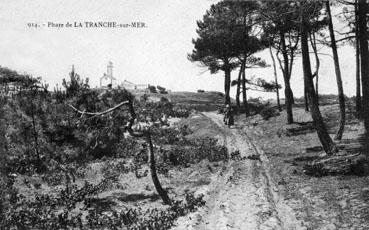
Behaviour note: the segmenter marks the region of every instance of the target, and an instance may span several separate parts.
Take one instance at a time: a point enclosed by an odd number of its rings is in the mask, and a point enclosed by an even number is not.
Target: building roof
[[[100,76],[100,79],[110,79],[115,80],[117,79],[112,76],[108,76],[105,72],[104,74],[101,78]]]
[[[137,85],[133,83],[126,80],[125,81],[124,79],[123,84],[127,83],[125,84],[135,85]]]

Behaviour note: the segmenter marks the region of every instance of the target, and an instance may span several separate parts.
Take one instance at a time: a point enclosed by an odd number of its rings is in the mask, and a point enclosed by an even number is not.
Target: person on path
[[[234,121],[233,112],[231,106],[228,104],[227,103],[224,113],[224,122],[226,126],[227,124],[229,128],[231,126],[234,125]]]

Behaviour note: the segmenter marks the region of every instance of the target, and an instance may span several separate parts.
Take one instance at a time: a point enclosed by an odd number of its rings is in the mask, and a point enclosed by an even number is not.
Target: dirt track
[[[294,214],[291,208],[284,204],[283,199],[279,197],[277,189],[273,182],[269,173],[268,165],[268,161],[263,152],[246,134],[240,127],[235,126],[230,129],[222,123],[222,115],[211,112],[202,114],[212,120],[214,124],[220,127],[223,132],[218,135],[223,138],[224,143],[228,148],[230,152],[239,150],[243,160],[230,160],[227,167],[220,173],[214,177],[205,194],[206,201],[206,206],[194,214],[186,218],[180,218],[178,226],[174,229],[246,229],[254,230],[261,229],[304,229],[296,219]],[[257,160],[248,159],[247,156],[252,156]]]

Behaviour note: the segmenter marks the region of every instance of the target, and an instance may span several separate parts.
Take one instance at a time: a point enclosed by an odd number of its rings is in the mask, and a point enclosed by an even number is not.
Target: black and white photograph
[[[369,0],[46,0],[0,0],[0,230],[294,230],[369,230]]]

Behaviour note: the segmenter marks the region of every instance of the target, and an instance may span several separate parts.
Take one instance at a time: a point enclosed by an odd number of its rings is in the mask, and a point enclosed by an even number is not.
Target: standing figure
[[[233,113],[232,109],[229,104],[227,104],[224,112],[224,122],[226,126],[227,124],[229,128],[232,125],[234,125],[234,120]]]

